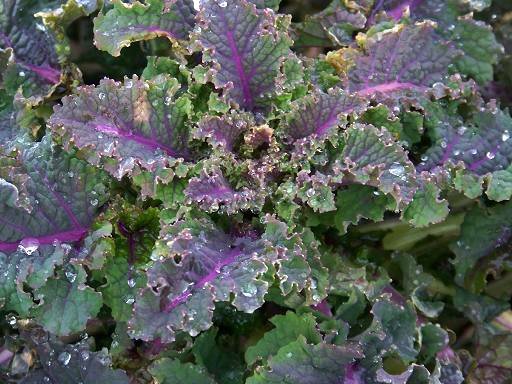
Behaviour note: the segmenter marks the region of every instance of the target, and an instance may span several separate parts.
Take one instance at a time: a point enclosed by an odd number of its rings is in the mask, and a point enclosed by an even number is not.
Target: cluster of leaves
[[[273,383],[326,384],[504,384],[512,382],[512,313],[509,308],[512,292],[512,119],[506,107],[511,104],[512,6],[503,0],[340,0],[313,2],[266,0],[152,0],[137,2],[82,0],[54,1],[0,0],[0,372],[1,383],[162,383],[254,384]],[[90,50],[73,41],[72,32],[92,19],[96,49],[109,53],[92,56],[107,73],[128,75],[84,85],[98,70],[77,57]],[[147,55],[146,68],[133,74],[139,55]]]

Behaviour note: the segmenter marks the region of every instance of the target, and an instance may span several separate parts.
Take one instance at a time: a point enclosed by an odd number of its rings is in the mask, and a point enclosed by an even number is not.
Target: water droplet
[[[447,148],[447,142],[443,140],[442,140],[440,144],[441,147],[443,148]]]
[[[128,80],[127,82],[126,80],[125,87],[125,88],[129,89],[132,88],[133,84],[132,80]]]
[[[312,188],[311,188],[307,190],[306,193],[307,197],[313,197],[315,194],[316,193],[314,189]]]
[[[70,353],[65,351],[60,354],[59,353],[58,360],[61,364],[65,366],[68,365],[71,359],[71,355]]]
[[[286,354],[287,358],[291,358],[293,355],[293,353],[289,352]]]
[[[104,366],[109,366],[111,363],[112,362],[109,356],[104,351],[105,349],[96,356],[96,357],[100,364]]]
[[[258,293],[257,292],[257,287],[253,284],[249,284],[246,286],[242,287],[241,294],[246,297],[251,297]]]
[[[400,177],[404,174],[405,170],[404,166],[400,164],[395,162],[396,163],[393,163],[389,169],[389,173],[390,173],[395,176]]]
[[[443,83],[437,82],[432,85],[432,88],[434,92],[434,96],[437,98],[442,98],[445,94],[445,88]]]
[[[375,196],[379,196],[380,194],[380,192],[378,191],[373,191],[373,193]]]
[[[10,326],[15,326],[17,322],[17,320],[15,316],[13,315],[7,317],[7,321]]]
[[[420,160],[424,162],[428,161],[429,157],[426,155],[422,155],[420,159],[422,159]]]
[[[135,287],[136,283],[135,279],[131,278],[127,281],[128,286],[132,288]]]
[[[467,127],[463,126],[460,126],[457,130],[458,134],[461,135],[465,135],[463,134],[467,131]]]
[[[477,154],[478,150],[475,148],[469,150],[470,154],[475,155]]]
[[[98,204],[98,200],[96,199],[92,199],[94,200],[90,200],[92,201],[90,202],[92,206],[97,206]]]
[[[487,152],[486,155],[487,158],[491,160],[495,158],[495,153],[491,152]]]
[[[223,1],[219,3],[219,6],[223,8],[225,8],[227,5],[227,1]]]
[[[505,130],[502,135],[502,141],[504,142],[508,141],[509,137],[510,139],[510,134],[508,130]]]
[[[85,350],[83,350],[80,352],[80,356],[82,360],[87,361],[89,359],[90,355],[89,351]]]
[[[105,99],[105,93],[101,92],[98,94],[98,98],[101,100]]]
[[[33,238],[26,238],[21,241],[18,248],[20,251],[30,256],[31,255],[37,250],[39,246],[39,242],[37,239]]]
[[[125,302],[130,305],[134,303],[135,301],[136,300],[132,297],[128,297]]]
[[[74,268],[72,267],[66,271],[65,274],[66,277],[69,282],[72,283],[76,280],[77,274],[74,270]]]
[[[455,157],[456,156],[460,155],[460,150],[455,150],[454,153]]]

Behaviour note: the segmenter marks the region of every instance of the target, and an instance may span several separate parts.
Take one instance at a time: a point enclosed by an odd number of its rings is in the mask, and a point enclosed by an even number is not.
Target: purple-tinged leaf
[[[246,382],[248,384],[278,384],[290,382],[301,384],[322,384],[345,383],[344,378],[347,367],[357,359],[364,357],[358,345],[348,345],[340,346],[323,343],[315,344],[317,345],[308,344],[304,336],[300,336],[297,340],[290,343],[279,350],[277,354],[269,358],[268,366],[257,368],[254,375],[249,378]]]
[[[251,230],[246,230],[243,235],[228,234],[217,228],[213,222],[205,219],[189,219],[163,228],[152,258],[158,260],[148,271],[148,288],[142,290],[136,299],[133,317],[129,322],[131,337],[150,341],[158,338],[165,343],[173,341],[177,331],[185,331],[194,336],[211,326],[214,303],[218,301],[230,301],[239,310],[251,313],[262,305],[269,286],[263,275],[269,271],[273,271],[276,265],[283,265],[283,270],[279,272],[281,280],[286,280],[285,271],[293,271],[293,266],[284,266],[285,261],[298,257],[298,244],[288,251],[285,247],[290,240],[270,223],[265,234],[261,237]],[[308,279],[307,275],[302,278],[304,284]]]
[[[282,59],[288,55],[291,41],[285,33],[277,28],[277,16],[269,9],[260,10],[245,0],[233,0],[228,2],[217,0],[207,1],[199,15],[202,31],[197,33],[196,37],[200,48],[203,52],[203,62],[212,64],[211,72],[215,86],[224,91],[226,96],[245,110],[256,111],[263,111],[268,109],[268,96],[275,91],[276,85],[275,80],[279,73]]]
[[[333,89],[326,93],[318,91],[294,103],[287,117],[287,121],[283,124],[282,131],[290,141],[302,139],[312,135],[321,139],[328,135],[339,125],[343,123],[342,119],[354,112],[359,113],[368,105],[368,101],[356,96],[350,95],[340,89]]]
[[[369,97],[374,96],[381,100],[407,94],[421,93],[437,82],[442,82],[448,73],[449,66],[458,55],[458,51],[444,42],[437,36],[431,23],[425,21],[424,23],[407,26],[400,25],[391,30],[387,30],[366,38],[363,51],[361,52],[350,49],[345,53],[348,67],[344,80],[346,88],[351,92],[356,92],[361,96]]]
[[[173,41],[187,39],[195,24],[194,18],[195,14],[192,0],[173,0],[169,1],[159,0],[149,0],[143,3],[136,1],[127,5],[120,0],[113,0],[114,7],[105,14],[98,15],[94,21],[95,43],[98,48],[106,51],[115,56],[119,56],[122,48],[128,46],[133,42],[152,39],[161,36],[166,37]]]
[[[436,130],[435,145],[425,153],[427,161],[418,169],[423,170],[430,170],[437,166],[444,166],[450,162],[454,164],[462,162],[467,170],[476,175],[481,176],[499,170],[507,168],[512,163],[512,140],[509,140],[512,129],[512,119],[508,113],[495,109],[490,109],[475,113],[473,119],[465,123],[461,121],[455,126],[443,121],[442,129]]]
[[[236,145],[240,143],[242,138],[242,134],[249,131],[251,127],[255,125],[254,120],[250,114],[232,114],[221,117],[213,116],[206,116],[199,122],[198,127],[194,135],[197,138],[203,139],[206,138],[212,147],[220,147],[229,152],[233,152]]]
[[[393,195],[398,204],[406,204],[411,201],[417,188],[416,171],[403,148],[392,138],[388,131],[378,129],[370,125],[355,124],[347,129],[344,133],[345,146],[332,166],[335,174],[342,175],[348,180],[354,179],[358,183],[375,186],[384,193]]]
[[[493,79],[493,67],[497,62],[503,50],[502,46],[498,43],[490,26],[479,20],[474,20],[471,12],[474,5],[467,1],[423,0],[392,0],[390,1],[379,1],[372,13],[371,21],[373,24],[373,16],[379,12],[385,10],[387,15],[396,21],[400,20],[405,14],[406,9],[409,9],[408,15],[411,19],[419,21],[428,19],[434,21],[437,26],[436,31],[442,38],[452,41],[455,46],[465,53],[456,60],[456,64],[459,71],[472,77],[481,84],[485,84]],[[483,1],[477,1],[480,9],[485,8]]]
[[[493,384],[509,384],[512,373],[512,365],[510,359],[510,352],[512,349],[512,335],[508,334],[491,336],[487,342],[483,345],[479,345],[475,357],[475,363],[471,368],[468,377],[470,383]]]
[[[418,169],[422,171],[438,172],[444,169],[456,169],[454,184],[456,188],[472,198],[479,196],[482,192],[482,184],[487,187],[486,193],[489,198],[498,201],[508,200],[512,195],[512,183],[509,175],[512,162],[512,141],[509,136],[512,131],[512,119],[508,113],[500,110],[493,105],[475,112],[466,122],[452,113],[453,107],[444,111],[439,112],[439,107],[429,104],[426,114],[435,126],[431,133],[433,145],[422,157],[423,161],[419,164]]]
[[[74,345],[65,345],[58,341],[50,339],[47,334],[43,341],[37,340],[35,336],[30,344],[35,350],[40,363],[37,368],[32,369],[21,381],[22,384],[38,384],[42,383],[57,384],[75,384],[79,382],[85,384],[109,383],[110,384],[129,384],[129,379],[125,372],[119,369],[113,370],[110,366],[111,360],[105,351],[95,352],[91,351],[89,346],[84,342]],[[44,339],[38,335],[37,339]]]
[[[154,81],[141,81],[135,75],[133,79],[125,79],[124,85],[108,79],[102,80],[98,86],[85,86],[78,89],[76,95],[65,97],[62,106],[57,106],[54,113],[48,122],[48,126],[61,137],[66,148],[76,147],[86,154],[87,161],[95,165],[103,165],[105,169],[118,178],[130,173],[138,166],[144,169],[153,170],[173,163],[179,158],[187,158],[190,154],[188,143],[190,136],[188,124],[192,106],[191,101],[186,95],[176,96],[180,87],[176,79],[160,77]]]
[[[89,226],[101,207],[107,199],[105,188],[106,178],[103,173],[89,166],[84,162],[66,154],[61,150],[51,145],[50,138],[46,137],[42,142],[22,151],[15,159],[0,158],[0,174],[4,179],[0,185],[0,191],[10,190],[17,195],[18,188],[15,182],[11,184],[12,179],[17,180],[20,174],[24,176],[23,189],[29,202],[30,210],[20,208],[17,203],[13,206],[7,201],[0,202],[1,214],[0,220],[0,251],[7,253],[19,251],[29,255],[37,251],[42,252],[49,246],[53,249],[55,242],[68,243],[82,240],[89,230]]]
[[[214,212],[218,211],[232,214],[241,210],[258,209],[264,204],[265,193],[262,189],[243,187],[240,189],[235,189],[224,176],[221,170],[217,167],[213,167],[211,170],[203,169],[200,176],[190,179],[189,183],[185,191],[185,194],[189,201],[199,205],[200,208],[209,212]]]
[[[414,12],[419,5],[425,1],[423,0],[379,0],[375,2],[375,5],[372,9],[369,19],[369,23],[373,24],[375,20],[375,16],[380,12],[385,10],[387,15],[391,17],[396,21],[400,20],[407,10]]]
[[[23,314],[29,305],[22,287],[24,283],[33,288],[41,288],[52,274],[56,265],[61,265],[71,249],[70,243],[78,243],[86,237],[91,223],[107,198],[105,188],[106,178],[103,173],[51,146],[50,140],[47,136],[41,143],[36,144],[31,148],[22,150],[16,158],[0,157],[0,196],[7,198],[0,201],[0,253],[2,257],[0,269],[11,276],[10,282],[1,289],[1,298],[6,301],[6,307]],[[16,270],[11,269],[16,265]]]
[[[248,0],[252,3],[259,9],[270,8],[276,11],[278,10],[281,0]]]
[[[362,30],[365,26],[367,19],[361,12],[351,12],[343,5],[338,1],[332,1],[328,7],[319,13],[312,15],[306,15],[306,19],[300,23],[296,23],[293,28],[294,47],[329,47],[347,45],[351,44],[354,40],[353,35],[355,31]]]
[[[3,83],[10,77],[10,87],[21,86],[25,97],[33,97],[38,98],[46,96],[60,81],[61,71],[53,37],[42,24],[37,23],[33,15],[38,10],[31,1],[24,0],[1,0],[0,8],[0,49],[12,48],[14,53],[13,65],[2,76]]]

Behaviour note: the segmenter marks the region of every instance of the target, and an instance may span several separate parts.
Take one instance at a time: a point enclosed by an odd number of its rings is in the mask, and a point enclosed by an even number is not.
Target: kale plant
[[[512,5],[506,0],[345,0],[322,1],[238,0],[152,0],[125,2],[118,0],[0,0],[0,383],[125,384],[235,384],[511,384],[512,376],[512,119],[507,108],[512,104]]]

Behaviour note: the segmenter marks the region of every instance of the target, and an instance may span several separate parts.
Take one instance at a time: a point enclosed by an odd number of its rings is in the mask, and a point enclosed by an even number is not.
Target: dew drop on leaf
[[[14,326],[16,325],[17,321],[16,317],[13,315],[7,317],[7,321],[9,325]]]
[[[90,355],[89,351],[85,350],[83,350],[80,352],[80,356],[82,360],[87,361],[89,359]]]
[[[69,282],[72,283],[76,280],[77,275],[73,268],[72,267],[66,271],[65,274],[66,277]]]
[[[40,244],[38,240],[34,238],[25,238],[20,242],[19,247],[18,247],[20,251],[30,256],[31,255],[38,249]]]
[[[390,173],[395,176],[400,177],[404,174],[405,170],[404,166],[398,163],[393,163],[389,169],[389,173]]]
[[[69,363],[71,359],[71,355],[70,353],[65,351],[60,354],[59,353],[58,359],[59,363],[60,363],[65,366],[67,366]]]
[[[243,287],[241,292],[243,296],[247,297],[251,297],[257,294],[257,287],[253,284],[248,284],[247,286]]]

